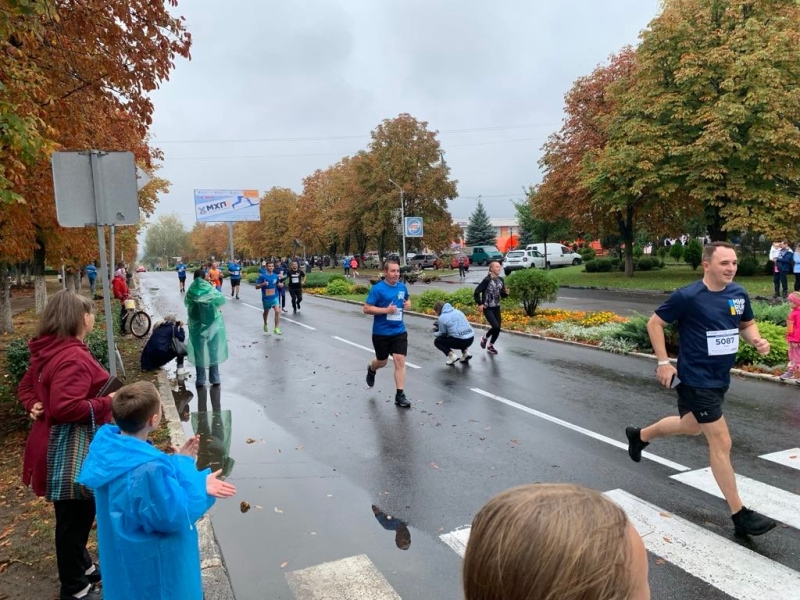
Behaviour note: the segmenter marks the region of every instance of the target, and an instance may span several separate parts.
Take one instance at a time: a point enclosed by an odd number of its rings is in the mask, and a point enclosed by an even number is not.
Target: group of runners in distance
[[[643,450],[655,439],[678,435],[704,435],[708,443],[712,473],[730,509],[735,530],[739,534],[760,535],[777,526],[774,521],[745,507],[739,495],[730,456],[731,438],[722,410],[740,340],[753,345],[763,356],[770,352],[769,342],[760,336],[746,289],[733,282],[738,264],[734,246],[725,242],[714,242],[703,247],[703,279],[675,291],[655,312],[648,324],[648,332],[657,358],[656,377],[660,384],[676,390],[678,413],[643,428],[630,426],[626,430],[629,454],[633,461],[640,462]],[[405,393],[406,358],[408,351],[408,336],[403,315],[411,306],[409,290],[401,280],[399,261],[390,257],[384,264],[382,279],[372,286],[363,305],[363,313],[373,316],[372,337],[375,357],[367,366],[366,383],[372,389],[378,370],[386,366],[390,357],[394,361],[395,403],[399,408],[410,408],[411,404]],[[300,311],[305,275],[294,261],[287,272],[275,273],[274,262],[264,262],[256,286],[262,293],[264,331],[269,332],[268,314],[274,312],[274,333],[280,335],[281,292],[288,286],[294,312]],[[474,340],[474,330],[462,312],[445,302],[438,302],[433,308],[439,320],[434,323],[435,347],[445,354],[448,367],[458,362],[467,363],[472,357],[469,350]],[[509,292],[502,277],[500,262],[490,262],[488,273],[474,291],[475,304],[490,326],[479,342],[489,355],[499,354],[495,344],[501,331],[501,301]],[[664,330],[669,323],[677,323],[680,337],[677,366],[668,358]],[[183,293],[186,267],[181,264],[177,268]],[[238,298],[240,277],[232,280],[232,295]],[[209,279],[214,282],[213,270],[218,268],[215,262],[209,271]]]

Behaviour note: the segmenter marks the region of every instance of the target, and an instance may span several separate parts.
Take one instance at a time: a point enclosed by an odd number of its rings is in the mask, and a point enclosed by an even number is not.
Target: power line
[[[210,139],[162,140],[154,139],[152,143],[156,145],[165,144],[191,144],[214,143],[244,143],[267,142],[289,142],[312,141],[330,141],[364,139],[370,138],[369,134],[358,134],[356,135],[343,135],[296,137],[250,138],[222,139]],[[557,125],[561,122],[552,122],[531,123],[518,125],[494,126],[439,130],[438,134],[452,134],[482,131],[493,131],[551,126]]]

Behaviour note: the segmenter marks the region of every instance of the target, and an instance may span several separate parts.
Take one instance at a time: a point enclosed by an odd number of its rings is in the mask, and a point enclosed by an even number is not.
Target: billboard
[[[198,222],[225,222],[248,221],[260,221],[260,196],[258,190],[225,190],[199,189],[194,191],[194,197],[196,217]]]

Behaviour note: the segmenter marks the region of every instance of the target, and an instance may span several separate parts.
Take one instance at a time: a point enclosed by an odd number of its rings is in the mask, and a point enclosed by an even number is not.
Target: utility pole
[[[400,193],[401,220],[402,242],[402,265],[407,266],[406,246],[405,225],[404,202],[404,189],[400,186],[389,177],[389,182],[399,189]]]

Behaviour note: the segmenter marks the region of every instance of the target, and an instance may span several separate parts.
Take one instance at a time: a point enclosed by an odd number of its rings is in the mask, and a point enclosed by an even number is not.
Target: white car
[[[512,250],[507,253],[502,264],[505,275],[509,275],[513,271],[528,268],[545,268],[545,261],[544,256],[536,250]]]

